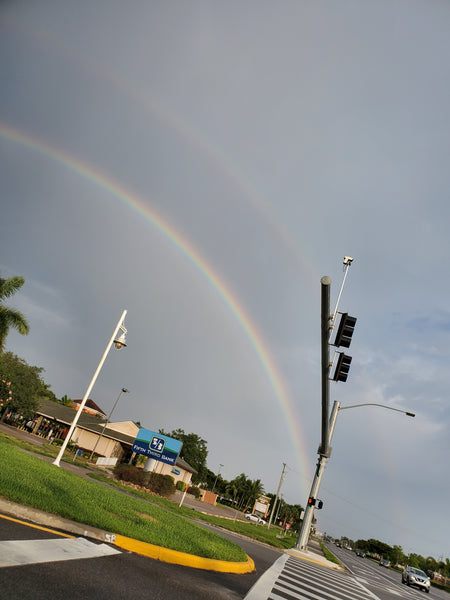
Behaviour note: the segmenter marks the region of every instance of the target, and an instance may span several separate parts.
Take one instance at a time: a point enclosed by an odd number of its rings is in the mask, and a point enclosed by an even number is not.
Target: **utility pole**
[[[283,463],[283,467],[275,499],[273,507],[271,513],[268,525],[269,530],[275,513],[278,497],[280,490],[284,477],[286,465],[287,464]]]

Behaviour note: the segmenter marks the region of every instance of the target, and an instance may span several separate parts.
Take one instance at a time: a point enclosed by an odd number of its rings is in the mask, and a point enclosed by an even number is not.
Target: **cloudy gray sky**
[[[242,472],[262,480],[266,491],[275,493],[284,463],[288,466],[281,492],[288,503],[306,503],[320,437],[320,277],[330,275],[332,308],[341,286],[343,256],[354,257],[339,308],[359,318],[350,353],[353,359],[348,382],[331,385],[331,399],[346,405],[371,402],[417,413],[415,420],[382,408],[368,407],[340,412],[321,492],[325,508],[317,515],[319,529],[337,536],[378,539],[424,555],[449,557],[449,310],[449,96],[450,4],[444,0],[234,1],[75,2],[70,1],[4,2],[0,10],[0,191],[2,205],[0,267],[2,276],[23,275],[27,284],[11,303],[26,314],[32,327],[27,338],[11,332],[6,348],[45,369],[45,378],[57,396],[82,397],[123,309],[127,309],[128,348],[110,353],[91,396],[108,413],[123,385],[132,391],[120,400],[114,418],[140,420],[146,428],[196,432],[208,442],[208,468],[230,480]]]

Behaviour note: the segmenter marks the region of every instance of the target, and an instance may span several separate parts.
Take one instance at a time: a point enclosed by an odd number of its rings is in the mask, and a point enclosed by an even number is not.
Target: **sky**
[[[123,386],[131,391],[121,397],[112,420],[135,420],[151,431],[181,429],[207,440],[209,469],[230,480],[242,473],[262,481],[266,492],[275,493],[285,464],[281,493],[287,503],[306,505],[321,436],[321,277],[330,276],[331,307],[334,312],[344,275],[343,258],[353,257],[337,309],[358,318],[349,353],[353,358],[347,383],[330,383],[330,405],[381,404],[340,411],[319,495],[325,506],[315,513],[319,531],[356,540],[374,538],[424,556],[450,557],[449,537],[450,315],[449,239],[450,75],[450,4],[444,0],[335,0],[121,1],[14,0],[0,5],[0,271],[2,278],[21,274],[27,283],[7,304],[23,312],[31,325],[28,337],[11,331],[5,348],[45,370],[43,377],[58,397],[82,398],[124,309],[128,347],[109,353],[90,396],[108,414]],[[415,412],[415,419],[397,411]]]

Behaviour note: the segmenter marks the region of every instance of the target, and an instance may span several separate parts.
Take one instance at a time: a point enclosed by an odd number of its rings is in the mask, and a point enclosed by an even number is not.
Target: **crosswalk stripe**
[[[353,577],[345,573],[338,572],[313,563],[289,556],[288,560],[278,559],[274,564],[251,589],[245,600],[378,600],[378,597],[365,587]]]
[[[62,539],[26,540],[12,540],[0,541],[0,567],[7,567],[78,559],[92,558],[111,555],[121,553],[120,551],[105,544],[96,544],[83,538],[70,539],[69,537]]]

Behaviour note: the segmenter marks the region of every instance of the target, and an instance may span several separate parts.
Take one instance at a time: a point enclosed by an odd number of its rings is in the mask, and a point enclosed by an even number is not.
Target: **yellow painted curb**
[[[114,541],[115,545],[127,550],[164,562],[200,569],[231,573],[242,574],[249,573],[255,570],[254,562],[249,556],[247,562],[231,562],[205,558],[161,547],[148,543],[136,540],[120,535],[116,535]]]

